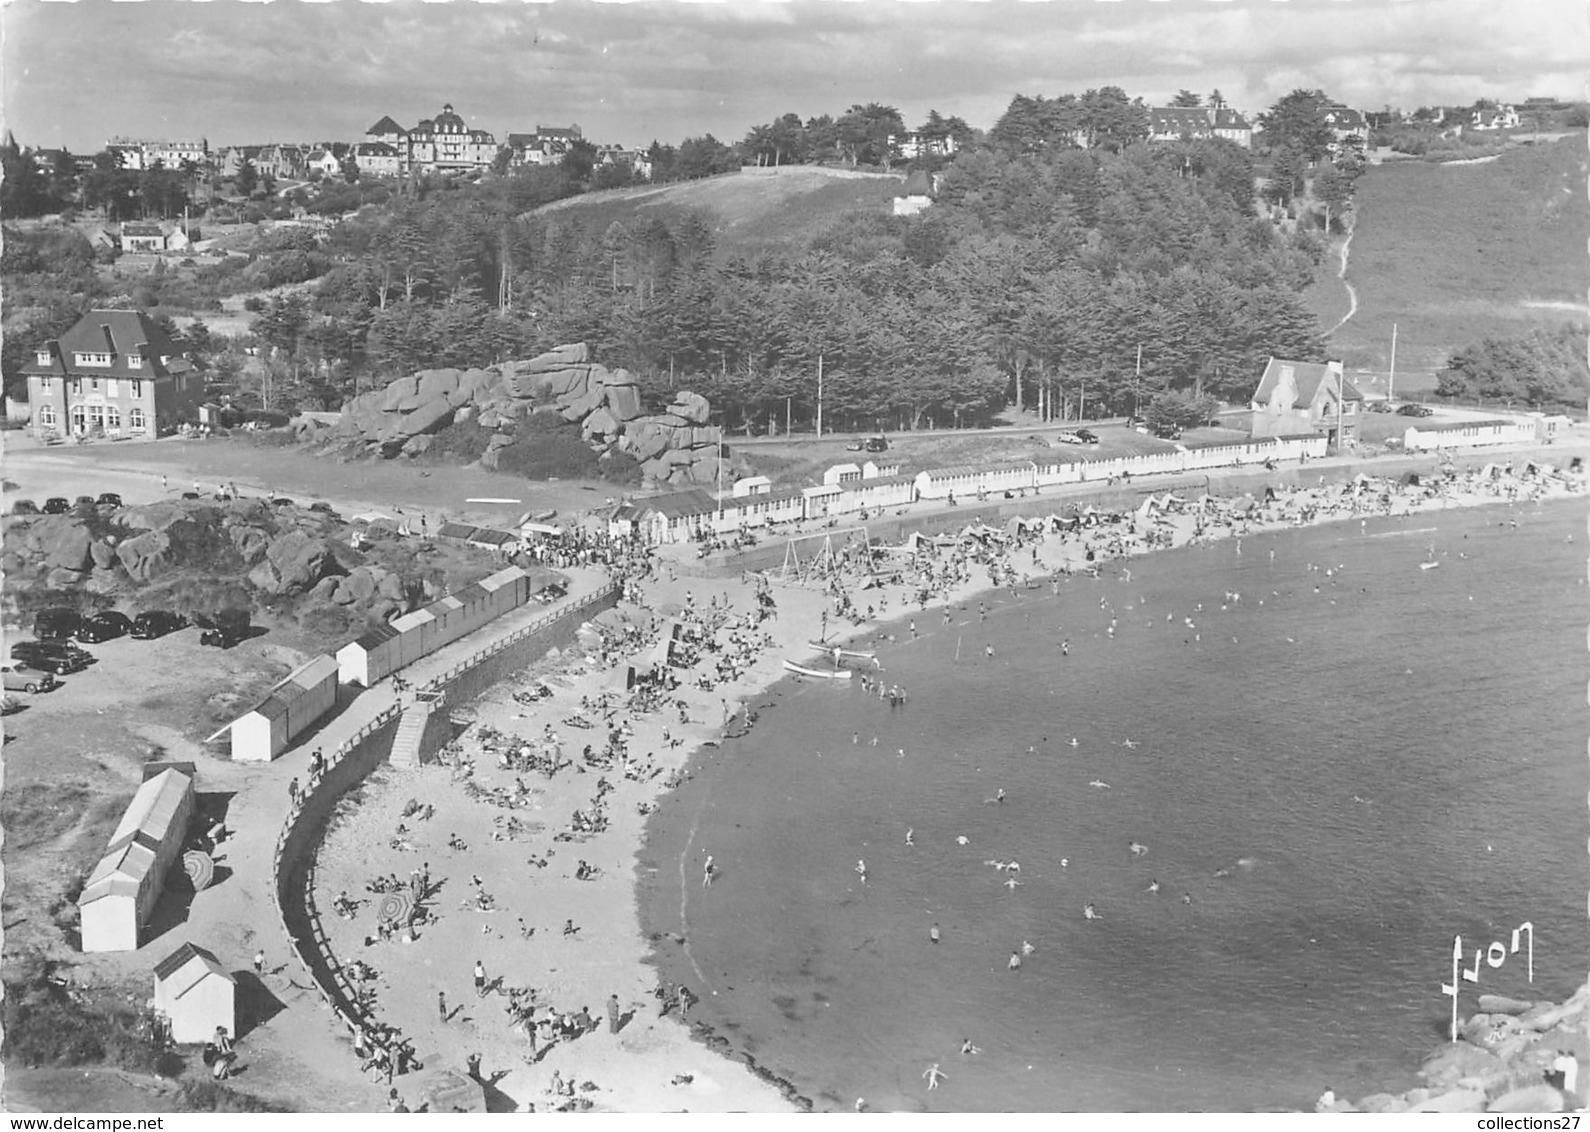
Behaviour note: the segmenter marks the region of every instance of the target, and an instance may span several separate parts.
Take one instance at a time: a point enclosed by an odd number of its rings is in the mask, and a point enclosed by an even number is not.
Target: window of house
[[[121,425],[121,416],[119,407],[114,405],[106,405],[104,426],[109,431],[120,431]]]
[[[144,359],[141,355],[134,354],[127,357],[127,364],[130,369],[143,369]]]
[[[52,378],[47,375],[40,377],[40,391],[47,393],[52,392]]]
[[[118,395],[118,383],[116,379],[107,379],[106,384],[106,388],[107,396],[114,397]]]
[[[86,415],[84,406],[80,405],[73,405],[70,412],[72,428],[74,432],[79,433],[86,431]]]
[[[72,392],[75,394],[81,394],[82,390],[82,378],[72,378],[73,385]]]
[[[83,366],[96,366],[107,367],[112,364],[112,357],[111,353],[91,352],[77,352],[75,356],[77,364]]]
[[[146,415],[143,409],[139,407],[133,407],[129,413],[129,422],[130,428],[134,431],[146,431],[147,427],[147,422]]]
[[[40,406],[38,414],[38,422],[42,427],[54,429],[56,423],[56,415],[53,406],[45,404]]]
[[[142,396],[142,380],[134,379],[129,382],[131,389],[131,395],[135,398]]]
[[[49,365],[51,362],[51,352],[47,349],[39,349],[36,354],[36,360],[39,365]]]
[[[97,378],[90,378],[91,386],[91,391],[98,391],[100,387],[100,380]]]

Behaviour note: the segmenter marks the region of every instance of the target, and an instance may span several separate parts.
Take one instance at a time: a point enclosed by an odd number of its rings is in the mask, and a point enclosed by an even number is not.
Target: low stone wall
[[[339,800],[389,758],[401,710],[395,705],[379,713],[356,734],[327,755],[325,771],[309,781],[288,814],[274,849],[271,881],[287,947],[333,1014],[355,1035],[365,1020],[354,1000],[353,984],[330,949],[313,897],[315,858],[327,824]],[[619,589],[612,586],[491,644],[428,683],[423,691],[438,693],[437,713],[460,706],[513,672],[572,640],[581,623],[618,603]],[[427,728],[427,736],[444,742],[445,728]]]

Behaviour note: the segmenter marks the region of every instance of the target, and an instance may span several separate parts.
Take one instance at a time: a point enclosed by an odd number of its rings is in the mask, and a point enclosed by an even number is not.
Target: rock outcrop
[[[1398,1096],[1376,1093],[1354,1104],[1327,1092],[1316,1107],[1320,1111],[1414,1112],[1557,1112],[1584,1108],[1590,1089],[1590,986],[1585,986],[1564,1004],[1534,1003],[1488,995],[1479,998],[1480,1011],[1459,1027],[1459,1040],[1445,1044],[1427,1057],[1418,1074],[1425,1085]]]
[[[480,461],[485,467],[496,467],[496,452],[513,441],[516,424],[533,412],[552,413],[566,423],[578,425],[581,437],[600,455],[616,451],[634,456],[648,480],[678,483],[709,483],[718,479],[720,452],[716,431],[709,428],[710,403],[699,394],[682,390],[664,413],[644,416],[637,379],[624,369],[611,369],[593,360],[586,343],[562,345],[532,359],[509,361],[487,369],[430,369],[394,380],[383,389],[361,395],[345,405],[338,423],[328,430],[306,424],[297,428],[301,438],[357,441],[386,456],[415,456],[430,448],[430,435],[454,421],[473,417],[482,428],[496,431]]]

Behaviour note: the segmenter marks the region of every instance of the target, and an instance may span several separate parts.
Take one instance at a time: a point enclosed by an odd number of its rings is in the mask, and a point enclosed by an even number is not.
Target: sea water
[[[1519,936],[1520,949],[1461,984],[1460,1013],[1474,1013],[1480,992],[1540,999],[1568,995],[1586,973],[1584,505],[1572,503],[1467,510],[1324,526],[1163,553],[1040,589],[986,596],[952,612],[914,611],[918,640],[898,621],[878,647],[883,679],[908,691],[902,709],[839,682],[787,681],[751,703],[759,722],[746,737],[706,750],[652,823],[641,862],[643,916],[661,939],[659,973],[701,997],[692,1014],[825,1109],[990,1110],[1177,1111],[1309,1108],[1326,1087],[1348,1096],[1413,1087],[1418,1062],[1447,1038],[1454,935],[1469,952]],[[948,1078],[931,1092],[920,1075],[936,1062]],[[700,863],[711,853],[718,878],[704,888]],[[1007,962],[1025,941],[1036,949],[1013,971]]]

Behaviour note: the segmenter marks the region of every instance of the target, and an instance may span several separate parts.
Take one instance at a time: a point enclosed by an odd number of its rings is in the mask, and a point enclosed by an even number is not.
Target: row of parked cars
[[[159,638],[198,622],[202,628],[200,645],[229,648],[251,634],[246,613],[226,613],[215,618],[201,617],[191,619],[168,610],[149,610],[130,617],[113,609],[86,616],[73,609],[55,608],[40,611],[34,620],[35,639],[16,642],[10,648],[10,661],[0,666],[5,691],[21,690],[31,693],[50,690],[59,683],[57,677],[87,668],[96,659],[80,644],[95,643],[126,636],[142,640]]]
[[[11,513],[15,515],[58,514],[65,514],[79,508],[93,509],[101,506],[119,508],[124,504],[122,498],[118,493],[106,492],[98,496],[84,495],[77,497],[75,501],[70,501],[65,497],[52,497],[46,500],[42,507],[29,499],[19,499],[14,502]]]

